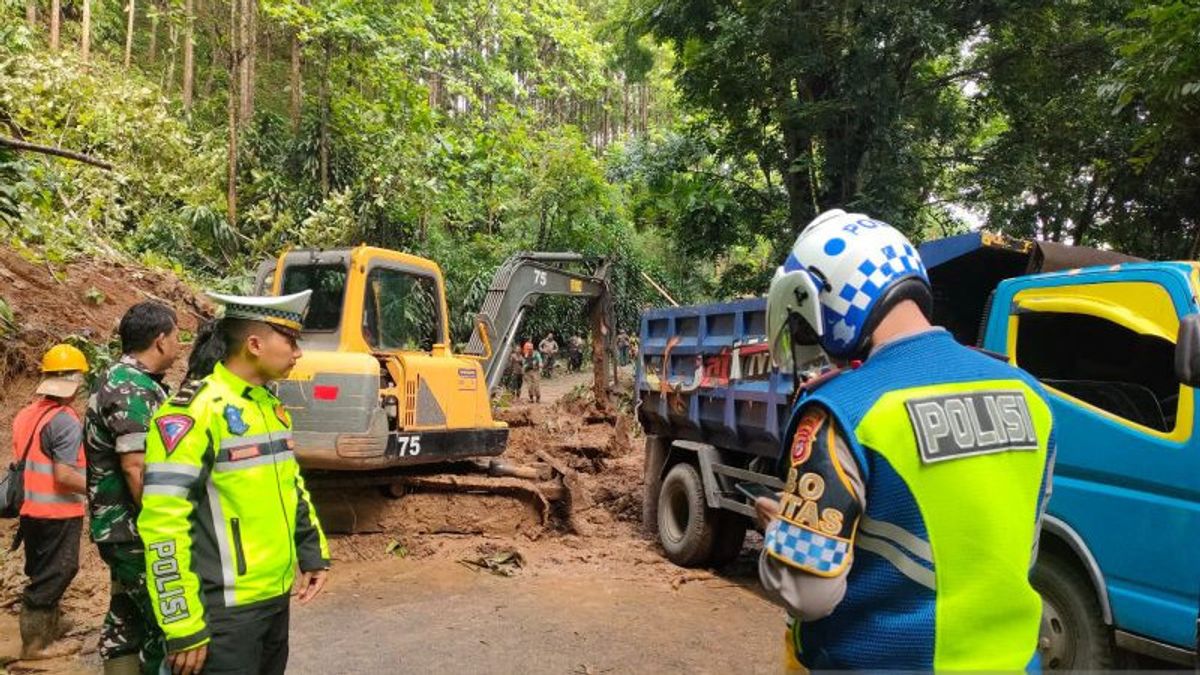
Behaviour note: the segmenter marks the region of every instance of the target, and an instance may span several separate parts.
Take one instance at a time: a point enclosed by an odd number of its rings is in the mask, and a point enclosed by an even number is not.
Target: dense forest
[[[43,0],[0,0],[0,233],[9,247],[52,262],[79,255],[133,258],[205,284],[245,290],[255,263],[287,246],[383,245],[433,258],[445,269],[458,339],[462,339],[496,265],[516,249],[567,250],[619,258],[617,281],[622,319],[629,322],[641,306],[664,302],[647,276],[682,303],[760,293],[782,253],[811,216],[830,207],[864,210],[923,240],[981,226],[1021,235],[1118,249],[1153,258],[1196,258],[1200,241],[1200,5],[1190,0],[930,0],[919,2],[772,0]],[[561,324],[574,309],[552,303],[533,318],[533,328]],[[19,148],[28,144],[69,150],[74,160]]]

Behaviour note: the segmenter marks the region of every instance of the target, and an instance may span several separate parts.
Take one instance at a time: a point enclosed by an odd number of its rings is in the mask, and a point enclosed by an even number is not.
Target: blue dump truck
[[[935,320],[961,342],[1000,354],[1037,377],[1047,388],[1056,420],[1058,452],[1053,489],[1032,580],[1044,599],[1043,666],[1052,669],[1108,668],[1132,652],[1195,667],[1200,617],[1200,454],[1195,387],[1200,383],[1200,264],[1139,261],[1110,252],[1018,240],[977,232],[927,243],[920,248],[935,292]],[[642,348],[637,368],[638,418],[646,433],[644,523],[657,533],[668,558],[682,566],[718,566],[738,556],[754,511],[734,485],[747,480],[778,489],[782,486],[781,435],[797,393],[792,375],[772,369],[765,334],[765,298],[709,305],[658,309],[643,313],[640,330]]]

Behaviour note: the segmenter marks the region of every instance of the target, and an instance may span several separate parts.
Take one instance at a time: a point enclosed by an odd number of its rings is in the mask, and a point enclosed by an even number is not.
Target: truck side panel
[[[1055,416],[1058,451],[1053,495],[1047,511],[1081,534],[1103,573],[1116,628],[1190,649],[1196,646],[1197,599],[1200,594],[1200,509],[1200,454],[1195,435],[1196,402],[1193,389],[1176,384],[1175,392],[1140,365],[1152,363],[1175,378],[1169,364],[1161,362],[1172,352],[1179,317],[1197,311],[1191,266],[1129,264],[1014,279],[1000,284],[982,345],[1003,354],[1044,381]],[[1032,336],[1039,325],[1061,327],[1054,340],[1040,339],[1035,344],[1054,343],[1039,357]],[[1119,349],[1093,344],[1083,337],[1094,326],[1097,341],[1124,334],[1128,347]],[[1090,379],[1074,373],[1102,373],[1107,367],[1110,377]],[[1117,376],[1121,368],[1132,368],[1128,377]]]
[[[792,390],[792,377],[772,371],[765,333],[765,299],[760,298],[721,304],[653,310],[643,314],[640,336],[641,345],[636,376],[639,419],[647,432],[678,440],[690,440],[770,458],[778,456],[782,424],[786,424],[788,400]]]

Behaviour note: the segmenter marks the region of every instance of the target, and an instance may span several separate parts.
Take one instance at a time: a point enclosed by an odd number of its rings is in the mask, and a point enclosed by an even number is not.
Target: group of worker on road
[[[58,604],[79,568],[79,544],[86,512],[90,535],[110,573],[110,600],[98,647],[106,674],[172,673],[283,673],[287,664],[290,596],[294,593],[302,604],[322,592],[330,564],[329,548],[293,454],[290,416],[267,385],[286,376],[301,354],[297,341],[310,292],[265,298],[209,294],[226,309],[223,318],[203,332],[189,359],[189,374],[198,375],[169,396],[163,378],[182,352],[176,313],[157,301],[136,304],[125,313],[118,327],[122,356],[97,376],[82,421],[72,407],[90,369],[84,353],[67,343],[54,346],[44,356],[36,398],[13,421],[14,462],[25,482],[16,545],[25,544],[26,585],[19,622],[24,660],[52,658],[73,650],[60,639],[69,631]]]
[[[1054,448],[1052,415],[1037,380],[1007,363],[957,344],[947,332],[930,324],[933,300],[926,269],[911,242],[880,220],[835,210],[821,215],[801,233],[769,287],[767,334],[774,364],[805,382],[801,367],[824,358],[842,368],[802,387],[787,423],[778,473],[787,477],[779,498],[759,497],[754,504],[765,534],[758,572],[767,594],[788,611],[784,656],[786,668],[1036,670],[1041,601],[1029,582],[1041,520],[1050,493]],[[92,537],[111,573],[112,598],[99,645],[107,673],[157,672],[164,657],[173,673],[282,673],[286,664],[290,593],[304,603],[322,591],[330,561],[329,549],[292,451],[291,418],[266,385],[287,375],[301,354],[297,343],[310,291],[282,297],[260,298],[212,295],[225,309],[224,318],[199,339],[188,362],[191,378],[169,398],[161,378],[180,354],[176,314],[162,304],[142,303],[129,309],[119,328],[124,355],[99,375],[82,422],[71,407],[89,369],[82,352],[64,344],[46,353],[36,399],[14,420],[14,459],[26,458],[19,538],[24,540],[28,581],[19,623],[25,659],[59,654],[55,641],[67,631],[57,603],[78,569],[78,542],[86,507]],[[539,403],[541,373],[559,352],[553,333],[538,346],[522,338],[509,357],[509,386]],[[637,356],[637,340],[622,331],[617,340],[623,363]],[[575,336],[569,349],[582,352],[582,339]]]
[[[560,349],[554,333],[550,332],[541,340],[536,350],[531,339],[520,338],[515,341],[507,360],[504,379],[505,388],[517,399],[521,398],[522,388],[526,391],[530,403],[541,403],[541,380],[553,376]],[[581,371],[585,353],[585,339],[578,335],[573,335],[566,341],[567,372],[576,373]]]

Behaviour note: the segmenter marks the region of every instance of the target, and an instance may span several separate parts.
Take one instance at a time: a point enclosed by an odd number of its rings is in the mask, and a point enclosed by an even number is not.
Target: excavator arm
[[[479,357],[483,364],[489,391],[494,391],[503,376],[508,355],[526,312],[543,296],[564,296],[591,300],[593,344],[601,343],[606,356],[611,349],[612,306],[610,292],[610,262],[601,258],[593,273],[582,273],[566,269],[565,265],[588,262],[580,253],[519,252],[510,257],[497,271],[487,292],[481,311],[476,315],[475,328],[465,350],[466,354]],[[597,374],[598,381],[605,376],[602,372]]]

